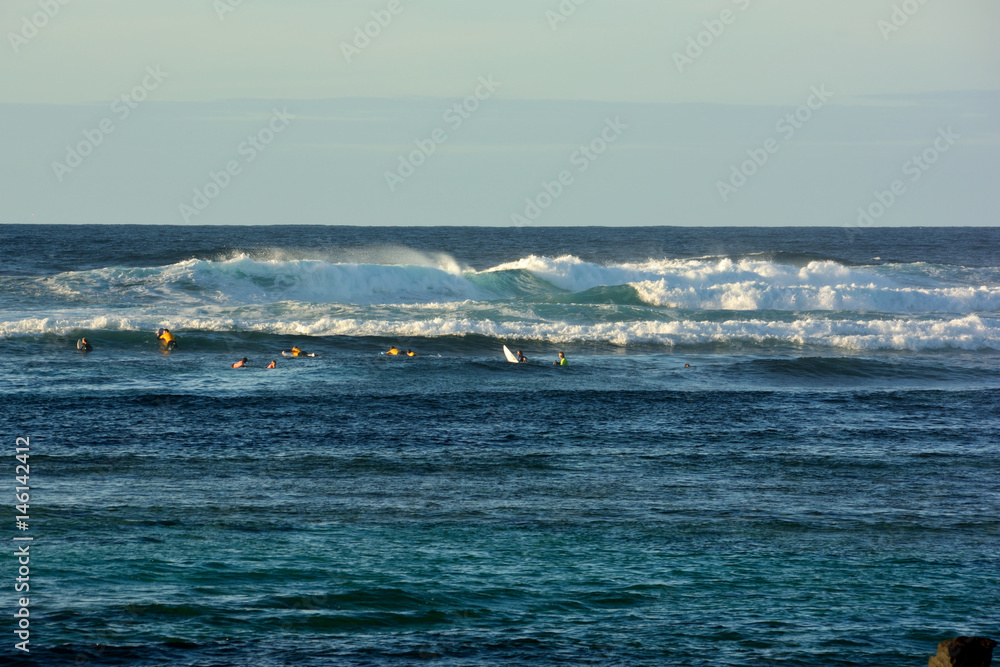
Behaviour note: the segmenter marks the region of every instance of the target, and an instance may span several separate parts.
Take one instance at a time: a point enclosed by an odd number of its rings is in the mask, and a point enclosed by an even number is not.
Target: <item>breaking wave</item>
[[[622,346],[653,343],[667,346],[777,343],[853,349],[1000,349],[1000,280],[995,266],[977,269],[924,264],[847,265],[828,259],[799,258],[795,262],[773,257],[664,259],[601,265],[569,255],[557,257],[529,256],[477,272],[444,254],[394,249],[334,257],[280,250],[207,259],[190,259],[160,267],[109,267],[38,277],[0,277],[0,337],[49,335],[71,336],[83,331],[148,331],[164,325],[176,331],[239,331],[316,336],[477,336],[558,342],[589,341]]]

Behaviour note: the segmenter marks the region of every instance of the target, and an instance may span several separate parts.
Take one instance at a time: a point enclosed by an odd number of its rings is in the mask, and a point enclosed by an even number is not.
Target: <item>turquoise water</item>
[[[462,232],[450,247],[440,245],[441,230],[414,231],[408,258],[424,264],[387,263],[382,230],[314,229],[307,251],[267,248],[268,230],[247,228],[247,248],[219,248],[216,229],[157,230],[156,248],[142,251],[151,231],[124,227],[111,236],[134,253],[126,257],[99,242],[42,260],[17,228],[5,227],[10,254],[0,281],[0,421],[12,478],[14,437],[31,437],[31,529],[7,534],[31,537],[31,655],[1,649],[10,664],[332,665],[436,664],[923,665],[942,639],[963,634],[996,636],[1000,621],[1000,493],[997,268],[989,262],[993,231],[883,230],[874,250],[839,241],[835,230],[747,230],[604,230],[605,252],[585,230],[560,230],[557,248],[542,231],[518,230],[529,251],[494,257],[479,233]],[[627,246],[645,233],[643,248],[684,235],[686,252],[653,259]],[[179,337],[178,351],[162,355],[151,332],[165,317]],[[534,364],[507,364],[499,352],[502,344],[525,351]],[[295,344],[320,356],[285,360],[278,352]],[[413,359],[380,355],[391,343],[419,351]],[[748,307],[712,308],[720,293]],[[73,348],[83,334],[96,349],[82,356]],[[550,365],[560,349],[570,358],[566,369]],[[250,369],[228,368],[247,355]],[[655,301],[691,299],[677,308]]]

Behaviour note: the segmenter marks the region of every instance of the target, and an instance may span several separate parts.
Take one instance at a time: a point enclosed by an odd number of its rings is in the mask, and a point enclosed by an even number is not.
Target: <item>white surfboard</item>
[[[519,363],[517,358],[510,350],[505,344],[503,350],[505,356],[508,362],[515,363]]]

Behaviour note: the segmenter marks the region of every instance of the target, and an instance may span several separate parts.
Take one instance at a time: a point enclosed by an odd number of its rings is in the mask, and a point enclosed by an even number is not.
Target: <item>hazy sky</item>
[[[0,222],[296,223],[367,224],[984,225],[1000,220],[1000,133],[1000,4],[994,0],[711,0],[158,0],[4,0],[0,7]]]

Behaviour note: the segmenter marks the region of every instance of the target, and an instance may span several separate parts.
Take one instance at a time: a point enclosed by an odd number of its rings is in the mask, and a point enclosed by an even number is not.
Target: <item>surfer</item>
[[[277,361],[273,360],[264,368],[267,369],[275,369],[276,367],[276,362]]]
[[[564,353],[565,352],[559,352],[558,355],[559,358],[553,362],[553,365],[565,366],[569,365]]]
[[[232,368],[236,369],[245,367],[248,362],[248,358],[243,356],[242,360],[236,362],[232,364]]]
[[[157,337],[164,349],[169,350],[175,349],[177,345],[174,335],[169,330],[161,327],[157,332]]]
[[[399,355],[400,353],[399,349],[394,345],[390,347],[390,348],[386,353],[386,354],[391,355]]]
[[[304,352],[299,348],[296,346],[291,347],[291,352],[294,357],[303,356]]]
[[[528,361],[527,357],[525,357],[521,350],[518,350],[516,354],[517,359],[518,363],[523,363]]]
[[[409,357],[414,357],[418,355],[410,349],[407,349],[405,354]]]
[[[85,336],[78,341],[77,345],[77,349],[85,353],[90,352],[94,349],[92,346],[87,340]]]

